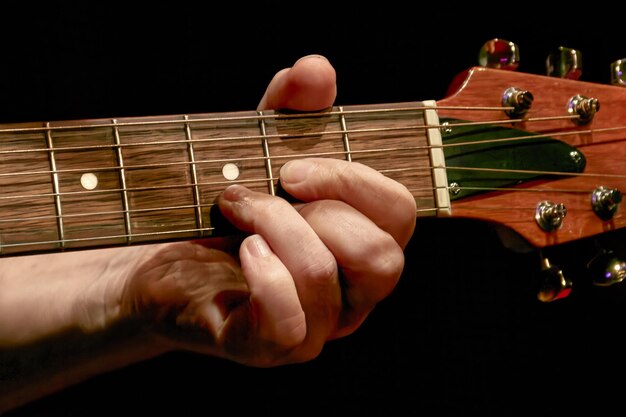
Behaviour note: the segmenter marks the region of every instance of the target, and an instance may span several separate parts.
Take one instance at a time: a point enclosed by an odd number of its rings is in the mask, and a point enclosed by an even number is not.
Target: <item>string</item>
[[[193,119],[184,117],[180,119],[173,119],[141,121],[137,120],[122,122],[117,121],[111,122],[74,124],[51,126],[5,128],[0,129],[0,133],[33,133],[49,131],[72,130],[123,127],[141,127],[178,124],[217,123],[245,121],[259,122],[263,120],[304,119],[326,118],[330,116],[340,116],[385,113],[406,112],[430,110],[496,111],[500,112],[514,110],[514,107],[464,106],[424,106],[418,107],[408,106],[410,107],[389,108],[338,110],[290,114],[278,113],[267,113],[250,115],[209,117],[200,117]]]
[[[191,233],[196,234],[204,232],[209,232],[215,230],[214,226],[204,228],[195,228],[180,230],[163,231],[153,232],[135,233],[114,235],[77,238],[70,238],[30,242],[8,243],[3,243],[0,245],[0,249],[18,247],[44,245],[57,245],[71,243],[108,240],[114,239],[127,240],[128,238],[147,237],[161,236],[177,234],[180,235]]]
[[[459,122],[446,124],[428,125],[420,125],[385,128],[342,129],[330,131],[281,134],[264,134],[197,139],[171,140],[113,144],[58,147],[51,148],[47,147],[32,149],[13,149],[0,151],[0,155],[7,154],[60,151],[58,152],[75,151],[101,150],[147,146],[158,144],[159,146],[168,145],[193,144],[197,143],[273,139],[298,139],[324,136],[369,133],[380,133],[398,131],[438,129],[447,129],[455,127],[471,127],[528,122],[552,121],[557,120],[572,120],[581,117],[576,115],[539,117],[524,119],[495,120],[475,122]],[[121,124],[111,124],[106,127],[119,127]],[[45,131],[54,128],[31,128]],[[176,123],[186,123],[184,121]]]
[[[101,190],[82,191],[5,196],[0,196],[0,200],[11,200],[23,198],[37,198],[99,193],[97,194],[128,192],[153,191],[180,188],[186,188],[221,185],[260,183],[275,182],[280,181],[280,176],[274,177],[264,177],[241,180],[233,180],[180,184],[159,186],[109,189]],[[153,207],[149,208],[99,212],[56,215],[1,219],[0,222],[37,220],[118,214],[184,209],[209,208],[215,205],[215,202],[210,204],[191,204],[180,206]],[[514,170],[485,168],[455,167],[445,167],[450,170],[468,170],[528,174],[561,175],[571,177],[579,176],[598,177],[626,178],[626,175],[613,175],[586,173],[568,173],[526,170]],[[572,189],[532,188],[479,187],[466,187],[459,189],[481,191],[508,191],[531,192],[576,193],[588,193],[588,191]],[[381,173],[386,175],[393,172],[424,171],[430,171],[438,167],[422,167],[404,168],[377,170]],[[438,187],[427,187],[411,190],[415,192],[432,192]]]
[[[425,150],[437,148],[459,147],[484,144],[511,142],[543,138],[557,137],[584,134],[600,133],[619,130],[626,130],[626,126],[581,130],[540,134],[476,141],[469,141],[435,146],[425,145],[409,147],[384,148],[346,151],[321,152],[302,154],[274,155],[267,157],[263,156],[228,158],[205,160],[170,162],[165,163],[100,167],[94,167],[67,169],[12,172],[6,173],[0,173],[0,177],[6,177],[30,175],[38,175],[60,173],[97,172],[124,169],[129,170],[152,168],[159,168],[180,165],[195,165],[219,163],[250,162],[255,162],[274,159],[339,156],[354,154]],[[388,132],[402,129],[407,130],[419,128],[433,128],[421,126],[410,126],[412,127],[369,129],[367,133],[376,132]],[[20,150],[16,152],[44,151],[62,151],[70,148],[54,148],[24,151]],[[150,142],[141,144],[142,146],[155,145],[162,145],[169,142]],[[122,145],[97,145],[95,147],[114,148]],[[462,125],[460,124],[438,125],[434,128],[448,127]],[[193,140],[175,142],[180,143],[194,142]],[[0,151],[0,153],[12,153],[15,151]],[[309,134],[309,136],[319,136],[323,134]],[[348,130],[343,133],[352,133],[357,132]],[[75,150],[83,150],[86,148],[71,148]],[[469,125],[475,122],[461,124]],[[366,131],[362,128],[359,133]],[[331,135],[327,131],[324,135]],[[292,138],[294,135],[285,135]],[[266,136],[258,136],[262,138]]]

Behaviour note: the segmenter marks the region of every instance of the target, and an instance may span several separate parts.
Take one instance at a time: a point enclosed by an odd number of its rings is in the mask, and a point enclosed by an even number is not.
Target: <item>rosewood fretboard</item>
[[[268,112],[246,112],[109,119],[6,125],[0,127],[0,255],[21,254],[141,243],[212,236],[216,231],[209,215],[217,195],[229,184],[240,183],[254,190],[275,193],[280,167],[290,159],[314,156],[345,159],[364,163],[405,184],[415,196],[419,214],[435,215],[438,207],[433,179],[430,139],[425,124],[425,114],[434,115],[434,111],[424,111],[422,103],[400,103],[393,105],[335,107],[327,112],[305,115]]]

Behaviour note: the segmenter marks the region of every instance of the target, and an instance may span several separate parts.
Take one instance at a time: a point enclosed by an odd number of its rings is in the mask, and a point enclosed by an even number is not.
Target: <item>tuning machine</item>
[[[622,282],[626,276],[626,262],[618,257],[616,255],[612,250],[601,249],[598,254],[586,265],[591,275],[591,283],[597,286],[610,286]]]
[[[518,68],[520,59],[518,46],[514,43],[503,39],[495,38],[484,43],[479,52],[478,61],[480,66],[508,70],[515,70]]]
[[[547,76],[578,80],[582,74],[582,55],[580,51],[575,49],[559,46],[556,51],[548,55],[546,62]]]
[[[572,281],[565,277],[561,269],[551,263],[547,257],[542,257],[541,260],[540,287],[537,296],[538,300],[545,302],[550,302],[567,297],[570,293],[572,289]]]
[[[614,61],[611,65],[611,85],[623,86],[622,87],[626,86],[626,57],[625,59],[621,59]]]

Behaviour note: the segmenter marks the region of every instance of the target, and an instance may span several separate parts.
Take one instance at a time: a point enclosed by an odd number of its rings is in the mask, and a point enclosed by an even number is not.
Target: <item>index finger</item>
[[[392,235],[397,242],[403,247],[408,243],[414,231],[416,219],[416,206],[415,199],[405,186],[371,168],[360,163],[328,158],[310,158],[290,161],[283,165],[280,172],[280,179],[282,187],[292,196],[304,202],[325,199],[340,200],[350,205],[368,217],[379,227]]]

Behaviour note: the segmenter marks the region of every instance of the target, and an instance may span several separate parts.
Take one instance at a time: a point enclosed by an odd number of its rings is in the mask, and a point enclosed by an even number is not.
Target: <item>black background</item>
[[[563,415],[574,411],[605,415],[621,407],[624,344],[621,335],[626,314],[626,295],[622,287],[598,288],[587,285],[581,265],[589,255],[576,245],[567,246],[554,255],[576,280],[571,297],[544,305],[536,300],[539,261],[534,253],[516,253],[504,248],[491,226],[476,222],[437,219],[420,221],[407,251],[407,269],[396,291],[384,301],[354,335],[328,344],[318,359],[305,364],[269,369],[253,369],[195,354],[175,353],[101,376],[11,412],[11,416],[148,414],[161,415],[483,415]],[[244,4],[226,8],[180,2],[140,8],[122,4],[40,6],[3,13],[0,28],[0,120],[8,122],[191,113],[254,109],[272,75],[305,54],[318,53],[327,56],[338,70],[338,104],[376,103],[443,98],[454,75],[477,63],[477,52],[485,41],[499,36],[519,44],[522,72],[544,74],[546,56],[560,45],[582,50],[584,80],[608,84],[610,62],[626,56],[626,49],[617,18],[575,10],[550,14],[527,4],[511,10],[478,6],[461,10],[448,4],[416,5],[406,9],[388,2],[344,9],[329,4],[265,2],[252,10]]]

